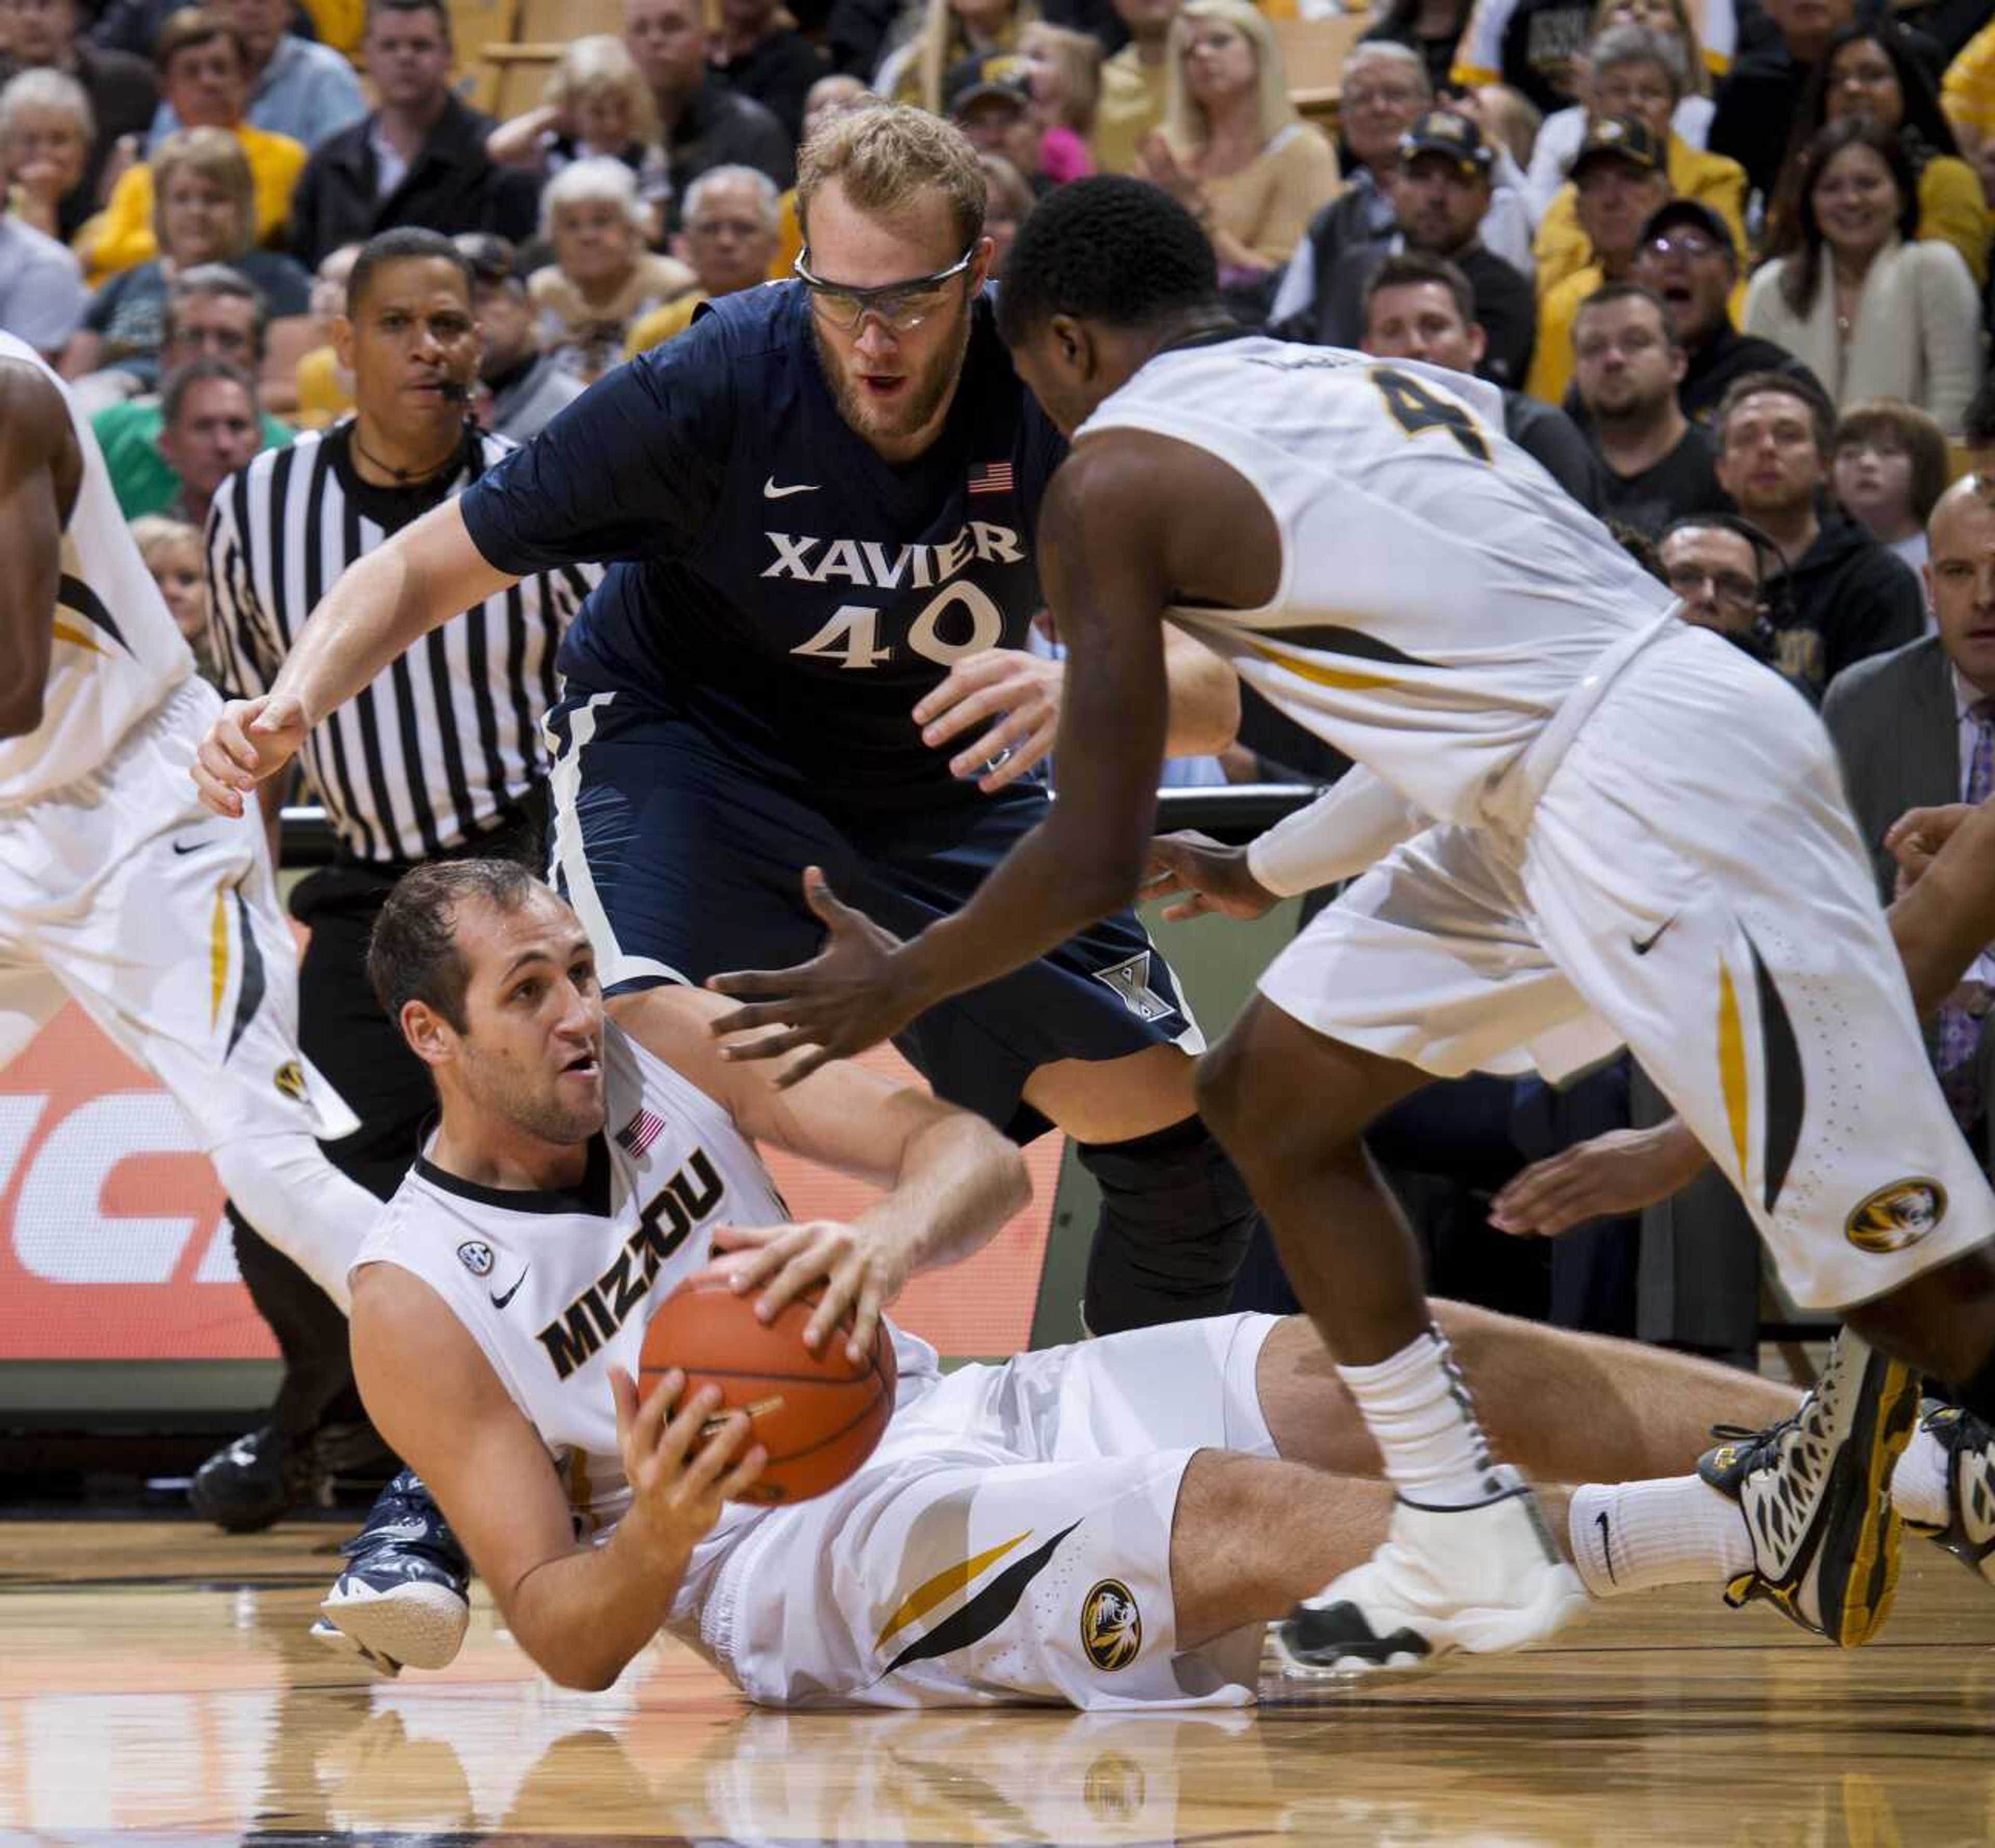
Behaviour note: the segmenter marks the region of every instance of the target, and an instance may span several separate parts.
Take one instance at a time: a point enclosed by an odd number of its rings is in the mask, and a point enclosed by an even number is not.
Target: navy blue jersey
[[[556,417],[532,443],[482,476],[460,502],[472,538],[489,563],[512,574],[595,560],[613,566],[568,631],[557,662],[572,695],[609,691],[692,724],[753,776],[838,807],[892,810],[975,796],[921,739],[910,709],[957,660],[997,646],[1020,646],[1042,598],[1033,554],[1034,511],[1065,444],[1014,372],[987,299],[976,302],[963,376],[943,431],[925,454],[905,465],[886,462],[843,420],[819,365],[805,290],[796,283],[761,286],[713,303],[684,334],[616,370]]]

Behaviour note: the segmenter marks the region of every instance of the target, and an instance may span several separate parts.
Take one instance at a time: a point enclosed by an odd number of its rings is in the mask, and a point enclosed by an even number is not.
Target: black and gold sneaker
[[[1791,1418],[1759,1432],[1721,1428],[1712,1434],[1725,1440],[1698,1459],[1700,1478],[1739,1503],[1753,1545],[1755,1567],[1729,1582],[1724,1596],[1733,1606],[1763,1598],[1798,1624],[1846,1648],[1866,1642],[1883,1623],[1895,1594],[1903,1523],[1890,1497],[1892,1472],[1914,1429],[1918,1405],[1918,1378],[1906,1366],[1874,1351],[1846,1328],[1837,1337],[1822,1377]]]
[[[1995,1585],[1995,1432],[1986,1422],[1957,1407],[1927,1401],[1918,1427],[1938,1441],[1946,1457],[1948,1523],[1942,1528],[1907,1521],[1907,1526],[1956,1557],[1986,1582]]]

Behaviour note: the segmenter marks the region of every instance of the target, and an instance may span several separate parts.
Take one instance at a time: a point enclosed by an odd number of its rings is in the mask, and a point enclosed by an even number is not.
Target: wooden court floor
[[[1595,1614],[1551,1649],[1361,1694],[1231,1713],[1085,1716],[1039,1711],[791,1716],[747,1709],[714,1674],[675,1645],[661,1645],[605,1695],[566,1694],[541,1679],[480,1600],[465,1652],[446,1674],[369,1680],[304,1635],[341,1529],[300,1523],[245,1541],[182,1522],[0,1523],[0,1848],[18,1843],[541,1843],[857,1844],[1470,1843],[1478,1848],[1709,1843],[1776,1848],[1895,1848],[1995,1841],[1995,1598],[1929,1547],[1911,1549],[1898,1609],[1880,1641],[1845,1658],[1761,1610],[1728,1613],[1713,1594],[1663,1593]]]

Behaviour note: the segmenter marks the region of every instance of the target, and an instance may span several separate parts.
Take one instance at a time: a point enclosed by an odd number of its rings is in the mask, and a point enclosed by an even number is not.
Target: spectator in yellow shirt
[[[291,139],[252,128],[242,118],[247,91],[248,57],[236,29],[214,14],[187,7],[173,14],[162,28],[154,48],[162,94],[184,128],[218,128],[234,135],[249,163],[252,183],[256,239],[261,245],[280,244],[292,197],[307,157],[305,148]],[[153,175],[149,163],[130,167],[118,181],[103,214],[78,233],[77,247],[94,286],[108,276],[157,257]]]
[[[1162,124],[1166,101],[1169,36],[1181,0],[1113,0],[1115,13],[1130,34],[1130,43],[1105,60],[1101,70],[1102,89],[1090,142],[1098,170],[1104,173],[1133,173],[1142,142]]]
[[[699,303],[763,284],[778,242],[779,201],[774,184],[757,170],[737,165],[712,168],[692,184],[685,204],[685,228],[675,246],[697,279],[695,289],[643,317],[632,326],[624,345],[627,359],[671,338],[688,326]]]
[[[1605,282],[1626,279],[1633,267],[1644,226],[1671,195],[1663,143],[1646,125],[1634,118],[1609,117],[1592,123],[1571,166],[1579,224],[1589,243],[1593,259],[1540,297],[1537,335],[1526,388],[1529,394],[1554,406],[1561,403],[1573,374],[1572,330],[1578,306]]]
[[[1962,154],[1983,174],[1985,196],[1995,201],[1995,21],[1978,31],[1945,70],[1942,91],[1942,110],[1953,130]]]
[[[1590,123],[1614,118],[1638,121],[1662,144],[1671,196],[1697,199],[1719,214],[1741,247],[1746,242],[1743,216],[1746,187],[1745,170],[1732,159],[1695,148],[1674,132],[1671,118],[1686,91],[1688,76],[1681,43],[1636,26],[1610,27],[1595,40],[1588,53],[1585,93]],[[1554,196],[1540,224],[1533,248],[1540,298],[1592,261],[1592,252],[1579,220],[1576,188],[1570,180]]]
[[[1918,240],[1945,242],[1959,252],[1979,289],[1988,283],[1990,215],[1979,174],[1959,154],[1958,142],[1924,67],[1897,26],[1883,22],[1847,29],[1833,37],[1801,97],[1789,148],[1770,205],[1765,245],[1773,250],[1792,244],[1807,147],[1825,123],[1856,118],[1870,120],[1901,141],[1917,179]]]

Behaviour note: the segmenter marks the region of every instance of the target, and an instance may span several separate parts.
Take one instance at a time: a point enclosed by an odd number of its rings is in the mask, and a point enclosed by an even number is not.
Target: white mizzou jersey
[[[573,1193],[496,1190],[462,1181],[420,1157],[363,1240],[353,1266],[391,1262],[416,1274],[440,1295],[483,1351],[514,1404],[544,1441],[568,1490],[580,1534],[602,1534],[629,1505],[608,1372],[613,1364],[637,1377],[649,1317],[678,1284],[709,1262],[716,1227],[784,1223],[791,1216],[756,1151],[723,1106],[609,1023],[603,1034],[606,1128],[592,1145],[586,1178]],[[686,1583],[698,1583],[713,1556],[771,1511],[736,1503],[695,1554]],[[903,1383],[932,1381],[939,1375],[933,1349],[897,1328],[892,1331]]]
[[[1278,525],[1282,554],[1276,595],[1258,610],[1176,606],[1169,616],[1228,659],[1242,679],[1293,719],[1367,766],[1429,816],[1475,826],[1488,820],[1484,798],[1607,650],[1657,622],[1674,599],[1527,454],[1506,440],[1494,388],[1427,365],[1247,336],[1159,354],[1099,406],[1076,441],[1116,427],[1147,430],[1202,448],[1237,470],[1261,496]]]
[[[0,358],[36,367],[61,392],[83,459],[81,485],[62,538],[59,585],[42,722],[33,733],[0,741],[0,805],[16,807],[98,772],[120,742],[193,671],[193,657],[129,532],[94,434],[59,378],[24,341],[0,331]]]

